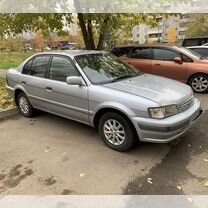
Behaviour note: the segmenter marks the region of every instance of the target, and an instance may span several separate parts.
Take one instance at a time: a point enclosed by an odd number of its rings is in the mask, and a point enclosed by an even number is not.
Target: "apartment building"
[[[155,42],[163,43],[167,43],[168,41],[168,36],[170,32],[170,30],[174,28],[174,29],[176,33],[176,38],[179,42],[185,38],[187,30],[188,30],[188,26],[193,20],[194,22],[193,15],[191,14],[182,14],[180,15],[174,16],[174,15],[166,17],[167,16],[162,16],[157,19],[157,27],[153,28],[149,27],[151,26],[143,25],[135,26],[133,29],[132,33],[133,37],[133,42],[136,43],[142,44],[149,43],[157,43]]]

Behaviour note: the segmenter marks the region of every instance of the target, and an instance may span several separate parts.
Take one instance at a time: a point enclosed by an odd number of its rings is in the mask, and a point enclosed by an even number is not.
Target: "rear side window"
[[[66,82],[66,78],[70,76],[79,76],[79,72],[77,70],[68,58],[60,56],[54,56],[52,60],[49,74],[49,78],[53,80],[61,81]]]
[[[45,55],[43,56],[38,56],[34,58],[30,72],[30,75],[37,77],[41,77],[44,78],[46,74],[46,70],[47,71],[50,59],[50,56]]]
[[[171,50],[165,49],[154,48],[153,50],[154,54],[154,60],[168,61],[172,61],[175,59],[173,58],[180,57],[181,57],[179,53],[176,52]]]
[[[118,57],[120,57],[124,55],[128,55],[129,51],[130,53],[131,47],[125,47],[123,48],[115,48],[110,52],[113,54],[117,56]]]
[[[30,72],[32,65],[33,59],[32,59],[28,61],[24,66],[22,73],[27,75],[31,73]]]
[[[150,59],[150,48],[134,48],[131,53],[130,57],[132,58],[143,59]]]
[[[205,57],[208,57],[208,49],[200,48],[195,48],[191,49],[191,50],[195,51],[201,55]]]

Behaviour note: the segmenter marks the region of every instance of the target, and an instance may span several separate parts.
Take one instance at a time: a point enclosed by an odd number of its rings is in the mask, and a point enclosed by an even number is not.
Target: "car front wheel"
[[[104,114],[101,118],[99,122],[99,132],[104,141],[106,145],[113,149],[117,151],[124,152],[128,150],[134,145],[136,137],[136,134],[134,129],[131,123],[128,119],[121,115],[117,113],[111,112]]]
[[[208,92],[208,76],[204,74],[199,74],[195,75],[191,78],[190,83],[191,86],[194,91],[194,92],[199,93],[203,93]]]
[[[34,115],[34,109],[30,103],[30,102],[27,97],[23,92],[22,92],[18,94],[17,99],[17,103],[20,113],[24,116],[30,118]]]

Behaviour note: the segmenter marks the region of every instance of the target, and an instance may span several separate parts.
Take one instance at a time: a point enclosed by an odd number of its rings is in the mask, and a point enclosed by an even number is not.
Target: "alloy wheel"
[[[25,114],[27,114],[29,111],[29,104],[26,98],[25,97],[21,97],[19,100],[19,106],[21,111]]]
[[[201,76],[198,76],[194,78],[191,84],[193,89],[197,92],[205,92],[208,88],[208,81],[205,77]]]
[[[112,144],[117,146],[123,144],[123,143],[125,140],[125,132],[124,128],[121,124],[121,123],[114,119],[110,119],[106,121],[103,127],[104,134],[107,140]]]

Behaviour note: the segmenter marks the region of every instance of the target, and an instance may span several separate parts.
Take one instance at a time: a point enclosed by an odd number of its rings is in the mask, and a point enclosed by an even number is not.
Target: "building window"
[[[181,36],[186,35],[186,31],[179,31],[179,35]]]
[[[154,34],[149,34],[149,38],[155,38],[162,37],[162,34],[160,33],[156,33]]]

